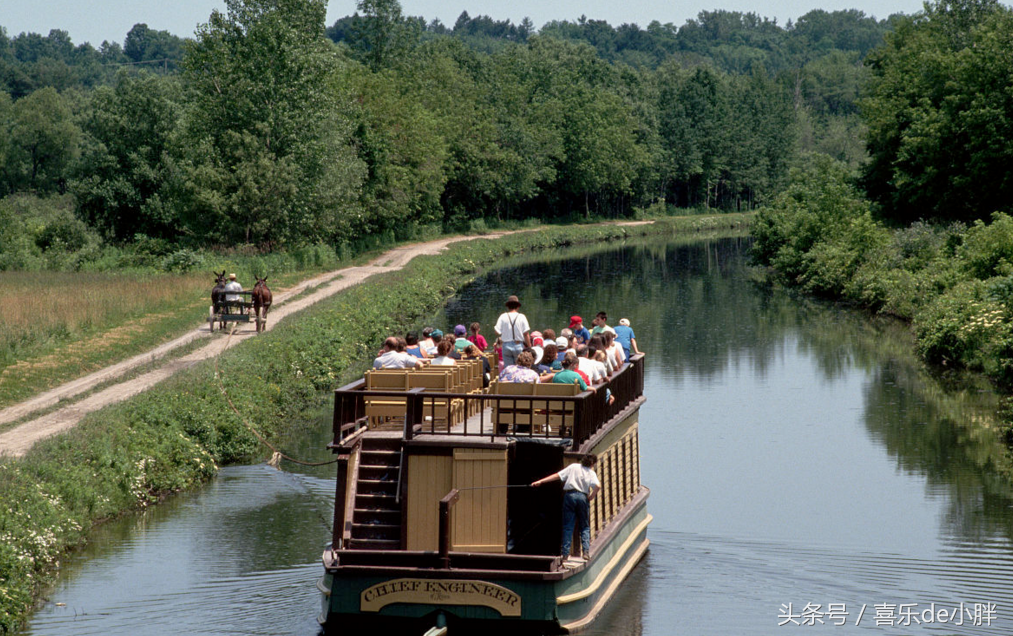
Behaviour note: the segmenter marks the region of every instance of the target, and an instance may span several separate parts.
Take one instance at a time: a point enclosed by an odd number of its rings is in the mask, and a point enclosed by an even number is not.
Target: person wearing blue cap
[[[468,345],[473,344],[466,338],[467,332],[466,327],[462,324],[457,324],[454,329],[455,342],[454,344],[456,352],[462,352]]]

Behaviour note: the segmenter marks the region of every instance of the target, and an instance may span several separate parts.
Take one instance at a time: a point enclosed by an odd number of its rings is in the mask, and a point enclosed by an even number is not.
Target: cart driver
[[[229,276],[229,280],[224,287],[225,295],[225,300],[228,302],[236,302],[241,301],[241,296],[234,292],[242,292],[243,290],[242,286],[237,282],[235,273],[231,273]]]

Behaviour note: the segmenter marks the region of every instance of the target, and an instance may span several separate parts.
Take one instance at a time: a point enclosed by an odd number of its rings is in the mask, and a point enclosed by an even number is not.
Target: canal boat
[[[481,361],[466,361],[450,367],[368,371],[363,379],[336,390],[332,450],[338,456],[333,538],[323,553],[324,574],[317,584],[323,597],[319,621],[327,634],[353,634],[375,629],[407,634],[445,627],[451,633],[553,634],[578,632],[592,623],[648,549],[648,489],[640,483],[638,417],[643,401],[643,355],[636,355],[615,372],[607,385],[615,399],[609,404],[604,390],[580,392],[576,385],[492,382],[484,389]],[[596,455],[601,490],[590,504],[591,550],[587,558],[560,555],[562,492],[559,482],[533,489],[529,485],[590,453]],[[574,552],[580,553],[579,537],[573,538]]]

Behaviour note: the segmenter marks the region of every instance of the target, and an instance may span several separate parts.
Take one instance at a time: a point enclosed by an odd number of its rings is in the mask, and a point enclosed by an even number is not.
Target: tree
[[[149,73],[135,74],[121,71],[116,87],[99,87],[94,93],[82,123],[86,136],[77,179],[70,185],[77,198],[79,215],[114,239],[127,240],[140,233],[155,237],[171,238],[176,234],[178,218],[169,191],[172,169],[172,136],[181,119],[178,80],[161,78]]]
[[[280,243],[343,238],[355,217],[362,167],[348,143],[348,125],[339,119],[328,79],[340,63],[324,36],[325,0],[226,0],[227,13],[213,12],[208,23],[198,27],[195,41],[189,44],[183,66],[189,111],[185,122],[182,194],[186,204],[184,222],[196,235],[227,242]]]
[[[901,22],[884,47],[871,54],[868,62],[872,72],[870,96],[864,103],[863,114],[869,127],[868,144],[871,158],[863,178],[868,194],[882,206],[883,215],[905,223],[924,217],[967,221],[987,217],[995,210],[1009,210],[1013,194],[1013,103],[1008,89],[1013,79],[1013,11],[992,0],[941,0],[920,14]]]
[[[390,65],[393,61],[403,57],[418,40],[420,31],[414,21],[406,20],[402,14],[400,3],[396,0],[358,0],[357,9],[363,14],[360,20],[353,22],[352,47],[360,53],[362,60],[374,70]]]
[[[72,164],[78,155],[81,131],[74,121],[70,110],[64,99],[55,89],[46,87],[38,90],[14,103],[11,112],[7,169],[9,177],[8,187],[11,191],[25,189],[41,193],[60,192],[64,191]]]

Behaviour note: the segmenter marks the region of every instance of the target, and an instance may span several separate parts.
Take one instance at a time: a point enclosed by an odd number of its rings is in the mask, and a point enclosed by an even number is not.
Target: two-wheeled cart
[[[213,333],[216,322],[223,331],[227,322],[247,322],[256,321],[257,332],[263,331],[265,320],[258,315],[251,298],[252,291],[222,293],[222,299],[212,305],[209,310],[209,329]],[[225,300],[226,295],[230,297],[238,296],[239,300]]]

